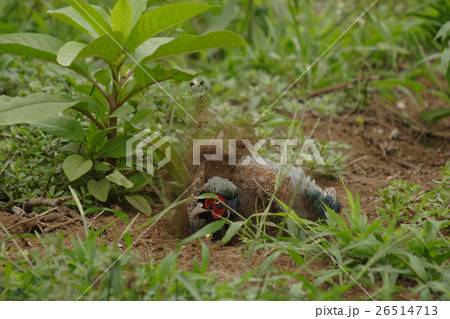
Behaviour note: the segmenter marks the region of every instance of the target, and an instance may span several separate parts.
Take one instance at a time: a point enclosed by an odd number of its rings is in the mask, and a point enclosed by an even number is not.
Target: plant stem
[[[69,69],[80,75],[86,79],[94,85],[101,93],[108,101],[109,99],[109,97],[107,92],[101,87],[99,83],[92,79],[88,76],[72,68],[67,68]]]
[[[71,108],[86,116],[87,117],[94,123],[102,130],[105,129],[105,126],[96,119],[93,115],[82,110],[78,108],[74,107]]]
[[[117,87],[118,84],[119,86],[119,81],[120,73],[118,67],[117,67],[110,69],[112,70],[113,80],[115,82],[112,86],[112,90],[111,94],[108,99],[109,103],[109,116],[120,106],[118,102],[119,93]],[[108,127],[113,127],[117,126],[117,117],[109,117],[109,120]],[[108,135],[108,139],[110,139],[116,136],[117,134],[117,129],[115,128],[109,132]]]
[[[131,92],[124,98],[120,101],[118,102],[117,107],[119,107],[123,105],[127,100],[140,91],[148,87],[160,82],[168,80],[175,76],[178,72],[175,72],[175,73],[168,77],[152,83],[146,85],[142,87],[136,89]]]
[[[111,95],[108,96],[107,99],[109,103],[108,128],[113,128],[108,134],[108,141],[117,136],[117,128],[116,128],[118,121],[117,117],[111,117],[114,111],[119,107],[118,103],[119,93],[117,86],[120,85],[120,66],[114,66],[110,65],[112,77],[113,77],[113,82]],[[117,162],[115,158],[109,158],[108,156],[107,160],[111,165],[115,167]]]

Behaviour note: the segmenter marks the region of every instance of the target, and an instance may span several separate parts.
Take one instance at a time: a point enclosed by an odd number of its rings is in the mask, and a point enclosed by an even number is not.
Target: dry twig
[[[24,203],[23,203],[22,207],[24,211],[28,212],[30,211],[32,207],[41,205],[54,207],[59,206],[64,202],[72,199],[72,196],[64,196],[66,197],[54,198],[39,197],[37,198],[25,199]]]
[[[43,217],[49,213],[58,209],[58,207],[55,207],[48,210],[43,213],[38,215],[35,217],[22,221],[18,223],[17,223],[9,228],[8,231],[10,231],[20,225],[24,224],[37,220],[41,219]]]

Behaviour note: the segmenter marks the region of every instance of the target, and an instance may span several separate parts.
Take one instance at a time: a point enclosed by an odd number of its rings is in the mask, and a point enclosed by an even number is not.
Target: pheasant
[[[234,220],[237,216],[233,211],[246,218],[255,213],[255,201],[261,201],[266,205],[273,195],[288,205],[302,218],[314,221],[326,221],[325,208],[324,204],[337,213],[342,209],[334,188],[330,187],[321,189],[312,178],[306,175],[301,167],[281,165],[270,160],[251,156],[242,156],[237,165],[228,165],[227,157],[222,161],[203,161],[195,176],[195,180],[191,193],[192,199],[204,193],[211,193],[217,195],[217,199],[212,198],[190,201],[187,209],[190,232],[195,232],[207,224],[223,217]],[[275,194],[277,176],[280,176],[279,186]]]

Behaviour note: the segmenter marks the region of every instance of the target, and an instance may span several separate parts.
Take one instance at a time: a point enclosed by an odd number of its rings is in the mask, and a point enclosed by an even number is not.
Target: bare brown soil
[[[406,99],[404,105],[400,107],[377,102],[362,111],[347,110],[337,116],[321,119],[312,136],[319,141],[334,141],[349,144],[352,148],[342,151],[350,156],[342,178],[344,182],[351,192],[360,196],[362,212],[372,220],[377,216],[375,207],[379,205],[377,192],[389,185],[391,180],[406,180],[422,185],[425,190],[433,187],[432,179],[439,179],[440,167],[450,160],[449,134],[450,119],[443,120],[429,132],[420,122],[418,109]],[[186,215],[179,209],[163,217],[149,228],[136,229],[149,219],[143,216],[138,217],[133,227],[132,233],[134,245],[132,249],[140,254],[143,262],[151,260],[157,261],[166,256],[168,252],[175,249],[177,243],[188,234],[186,227]],[[219,279],[237,279],[243,271],[261,265],[267,256],[267,252],[257,251],[251,256],[242,256],[241,243],[230,246],[211,247],[210,271],[216,272]],[[15,224],[28,219],[6,212],[0,212],[0,222],[14,235],[30,233],[51,226],[55,226],[51,233],[62,231],[77,236],[83,236],[83,228],[80,220],[67,224],[70,218],[65,216],[44,220],[39,223],[25,223],[12,229]],[[101,238],[112,245],[127,227],[125,222],[116,216],[105,212],[101,215],[93,214],[89,220],[95,229],[100,229],[108,223],[115,221],[113,225],[107,229]],[[201,259],[201,250],[198,241],[184,246],[179,257],[179,266],[187,270],[191,270],[193,258]],[[349,209],[344,188],[339,180],[327,178],[323,176],[314,176],[320,186],[335,186],[345,209]],[[328,268],[332,265],[328,259],[311,261],[306,268],[300,271],[307,276],[311,273]],[[287,256],[282,255],[272,264],[278,268],[295,272],[300,267]],[[39,240],[32,238],[19,238],[15,241],[24,249],[40,246]],[[309,113],[304,115],[305,131],[312,130],[320,114]],[[365,296],[363,292],[357,287],[346,293],[345,298],[350,300]],[[430,108],[441,106],[442,102],[427,94],[424,99]],[[125,209],[131,220],[137,213],[131,209]],[[162,211],[162,204],[155,204],[154,211]],[[406,295],[397,295],[402,299],[414,298]],[[407,122],[403,120],[405,112],[409,114]],[[364,122],[361,126],[356,118],[363,118]],[[7,246],[13,248],[13,241],[7,241]],[[2,230],[0,239],[6,238]],[[125,244],[117,248],[123,251]],[[67,245],[71,245],[67,237]],[[406,281],[404,287],[409,285]]]

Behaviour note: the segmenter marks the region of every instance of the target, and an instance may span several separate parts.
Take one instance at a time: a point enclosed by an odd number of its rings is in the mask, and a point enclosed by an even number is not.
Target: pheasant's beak
[[[204,212],[205,212],[209,211],[203,208],[203,205],[200,201],[197,205],[190,213],[191,218],[196,216]]]

